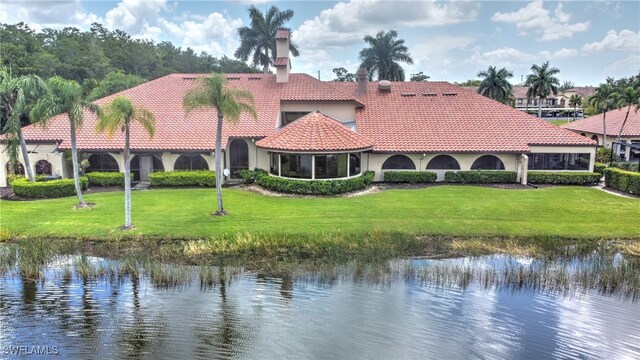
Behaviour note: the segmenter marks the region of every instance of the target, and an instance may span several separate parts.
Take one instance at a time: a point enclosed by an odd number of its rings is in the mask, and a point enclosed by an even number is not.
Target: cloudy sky
[[[640,69],[640,2],[636,1],[409,1],[355,0],[338,2],[332,1],[183,1],[149,0],[95,1],[86,0],[48,1],[4,1],[0,7],[0,22],[9,23],[24,22],[36,29],[72,26],[87,30],[92,22],[98,22],[111,29],[121,29],[136,37],[159,41],[168,40],[179,46],[207,52],[215,56],[232,55],[239,44],[236,29],[249,23],[245,8],[252,3],[264,10],[273,5],[294,11],[294,18],[288,25],[293,31],[293,40],[300,48],[301,56],[292,61],[293,72],[305,72],[316,76],[319,70],[324,81],[334,77],[331,69],[343,66],[354,73],[358,66],[357,53],[364,47],[363,36],[394,28],[405,41],[416,64],[404,67],[407,74],[423,71],[433,80],[462,81],[476,77],[477,72],[491,65],[506,67],[514,73],[513,83],[519,83],[522,75],[527,75],[532,64],[547,61],[560,69],[560,80],[572,80],[578,85],[597,85],[608,76],[619,77],[637,74]]]

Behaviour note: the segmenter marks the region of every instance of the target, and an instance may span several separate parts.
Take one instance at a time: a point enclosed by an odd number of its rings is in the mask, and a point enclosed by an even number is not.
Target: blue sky
[[[292,37],[301,50],[301,56],[292,60],[292,71],[309,73],[316,76],[319,70],[323,81],[334,77],[331,69],[343,66],[354,73],[358,65],[357,53],[364,47],[363,36],[394,28],[405,41],[416,64],[404,66],[407,74],[423,71],[433,80],[460,81],[476,78],[477,72],[493,65],[509,68],[514,74],[513,83],[518,83],[529,71],[532,64],[547,61],[560,69],[559,79],[572,81],[579,85],[598,85],[608,76],[617,77],[633,75],[640,71],[640,1],[394,1],[367,0],[359,1],[194,1],[138,0],[106,1],[72,0],[54,1],[4,1],[0,9],[0,22],[8,23],[25,22],[35,29],[72,26],[87,30],[92,22],[99,22],[111,29],[121,29],[136,37],[171,41],[176,45],[210,53],[215,56],[232,55],[239,43],[236,28],[249,24],[245,8],[251,3],[264,10],[273,5],[296,12],[288,26],[293,30]]]

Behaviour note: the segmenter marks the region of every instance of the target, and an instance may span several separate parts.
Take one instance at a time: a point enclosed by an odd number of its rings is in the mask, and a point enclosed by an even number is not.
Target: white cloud
[[[239,45],[239,41],[237,38],[237,29],[243,25],[242,19],[236,18],[229,18],[220,13],[214,12],[208,15],[204,20],[188,20],[177,23],[172,22],[162,18],[158,20],[158,24],[173,36],[181,40],[182,47],[190,47],[197,51],[204,51],[215,56],[227,55],[231,55]]]
[[[0,7],[0,22],[7,23],[13,23],[24,22],[31,28],[37,31],[47,28],[53,28],[58,29],[66,27],[80,27],[84,26],[88,27],[92,22],[98,22],[102,19],[94,14],[86,12],[81,4],[80,0],[61,0],[57,1],[3,1],[3,6]]]
[[[591,52],[607,50],[614,51],[634,51],[637,53],[640,49],[640,32],[636,32],[628,30],[623,30],[618,33],[614,30],[609,30],[602,41],[584,44],[582,50],[586,52]]]
[[[548,41],[566,38],[572,38],[574,33],[587,31],[591,25],[589,21],[570,24],[571,15],[565,12],[561,3],[557,5],[552,16],[549,10],[545,9],[542,0],[535,0],[524,7],[514,12],[506,13],[497,12],[491,17],[492,21],[516,24],[516,27],[521,35],[526,35],[530,33],[542,34],[537,40],[542,41]]]
[[[567,58],[577,56],[579,55],[579,51],[577,49],[573,49],[563,48],[553,53],[552,57],[556,59]]]
[[[454,24],[473,20],[478,16],[479,4],[474,2],[461,2],[441,3],[434,0],[427,1],[405,2],[400,3],[391,1],[373,0],[358,1],[354,0],[349,2],[342,2],[335,4],[332,8],[324,10],[317,16],[306,21],[293,32],[292,38],[305,49],[335,47],[341,48],[361,42],[364,35],[372,35],[384,28],[421,27],[430,27]]]
[[[511,47],[505,47],[494,50],[481,53],[476,51],[470,58],[471,61],[480,64],[491,66],[507,67],[512,66],[517,63],[534,61],[536,57],[530,54],[521,51]]]
[[[636,74],[640,68],[640,54],[636,53],[629,56],[623,59],[617,61],[611,64],[605,68],[605,72],[610,76],[626,76],[630,74]]]
[[[137,37],[142,38],[152,36],[159,33],[159,28],[154,28],[151,24],[158,20],[162,11],[168,9],[167,0],[124,0],[118,3],[116,7],[108,11],[105,16],[105,24],[107,28],[123,30],[133,37]]]

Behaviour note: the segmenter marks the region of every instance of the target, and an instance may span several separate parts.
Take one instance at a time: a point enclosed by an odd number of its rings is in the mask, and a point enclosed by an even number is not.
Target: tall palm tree
[[[623,129],[626,124],[632,106],[635,106],[635,112],[637,112],[640,105],[640,89],[636,89],[630,85],[621,91],[618,95],[617,106],[620,108],[627,106],[625,118],[619,130],[617,137],[617,141],[620,141]]]
[[[577,107],[582,105],[583,99],[579,94],[573,94],[569,99],[568,105],[574,107],[574,112],[573,121],[577,120],[576,119]]]
[[[478,77],[483,78],[478,89],[478,93],[502,103],[508,103],[513,92],[512,84],[507,80],[513,77],[513,73],[505,68],[498,69],[491,65],[486,71],[480,71],[477,75]]]
[[[78,199],[78,203],[77,207],[85,207],[88,205],[84,202],[79,179],[79,174],[78,155],[76,137],[76,128],[82,126],[84,118],[84,109],[97,113],[99,109],[98,105],[92,103],[83,96],[83,89],[76,81],[68,80],[58,76],[54,76],[46,81],[48,90],[47,95],[38,101],[30,113],[30,118],[35,119],[43,119],[39,122],[46,124],[47,120],[60,113],[67,113],[69,119],[72,161],[73,172],[75,187]]]
[[[31,108],[41,94],[45,92],[46,88],[46,84],[40,77],[33,75],[26,75],[18,77],[13,77],[9,69],[5,67],[0,67],[0,108],[2,115],[7,120],[1,132],[6,135],[8,153],[11,163],[17,166],[18,162],[18,148],[20,148],[22,154],[24,166],[27,176],[31,182],[36,181],[31,167],[26,143],[21,130],[23,117],[27,116]]]
[[[251,56],[253,65],[258,66],[262,66],[264,73],[268,73],[269,66],[273,65],[276,57],[276,42],[275,37],[277,30],[282,28],[293,17],[294,13],[292,10],[288,10],[280,11],[277,6],[273,6],[264,14],[254,6],[250,5],[247,10],[251,19],[250,26],[242,27],[238,29],[238,34],[242,42],[233,55],[243,61],[247,61]],[[289,49],[292,56],[299,56],[299,51],[295,44],[289,42]]]
[[[97,132],[107,132],[108,136],[112,137],[115,132],[119,129],[124,132],[124,145],[125,167],[124,175],[125,181],[125,223],[121,230],[127,230],[132,228],[131,217],[131,190],[130,167],[131,158],[130,153],[130,128],[132,122],[138,122],[152,138],[155,133],[155,117],[153,113],[143,107],[134,105],[130,99],[123,96],[118,96],[109,103],[101,107],[98,113],[99,120],[97,126]]]
[[[526,84],[529,87],[527,95],[531,97],[539,97],[538,110],[538,117],[542,118],[542,101],[552,94],[556,95],[560,84],[559,80],[554,75],[558,74],[560,70],[554,67],[549,67],[549,63],[548,61],[539,66],[535,64],[531,67],[532,74],[527,75]]]
[[[226,214],[223,206],[222,191],[223,175],[221,166],[222,160],[222,151],[221,147],[222,137],[222,125],[225,118],[229,121],[238,122],[242,113],[245,112],[257,120],[257,114],[253,104],[253,96],[249,91],[242,89],[228,87],[226,78],[220,74],[213,73],[211,77],[204,77],[199,80],[199,86],[189,91],[183,99],[183,106],[189,112],[199,109],[208,108],[216,109],[217,118],[215,153],[216,190],[218,210],[213,214],[222,216]]]
[[[398,33],[394,30],[390,30],[389,32],[381,31],[376,34],[375,38],[368,35],[364,37],[364,41],[370,46],[362,49],[359,54],[359,59],[362,63],[361,67],[363,67],[369,72],[370,80],[376,72],[378,76],[378,80],[404,81],[404,71],[398,62],[403,62],[409,64],[413,64],[413,60],[410,55],[403,39],[397,39]]]
[[[618,95],[615,88],[611,84],[605,83],[599,86],[595,91],[594,95],[590,99],[590,103],[593,107],[599,111],[603,112],[603,146],[607,148],[607,140],[606,117],[606,112],[615,108]]]

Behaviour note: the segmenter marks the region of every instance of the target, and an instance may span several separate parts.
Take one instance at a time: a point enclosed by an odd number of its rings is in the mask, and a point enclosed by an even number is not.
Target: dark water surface
[[[24,281],[15,273],[6,273],[0,277],[0,358],[11,358],[9,346],[49,346],[59,353],[58,358],[116,359],[131,358],[202,358],[239,358],[398,359],[402,358],[459,359],[535,359],[558,358],[595,359],[640,359],[640,301],[619,295],[603,295],[596,291],[566,291],[571,284],[561,291],[531,286],[517,287],[493,285],[491,281],[459,281],[464,275],[458,274],[455,281],[446,281],[460,266],[477,270],[493,268],[500,272],[507,266],[518,264],[531,265],[533,260],[500,256],[460,259],[395,261],[382,271],[344,266],[322,273],[303,273],[290,276],[268,277],[240,271],[234,276],[220,276],[215,285],[203,287],[199,279],[199,268],[189,268],[190,280],[178,286],[159,287],[146,275],[133,282],[129,276],[118,280],[99,279],[87,280],[75,273],[70,279],[57,272],[68,259],[50,267],[44,281]],[[92,257],[95,263],[106,261]],[[574,261],[571,268],[582,265]]]

